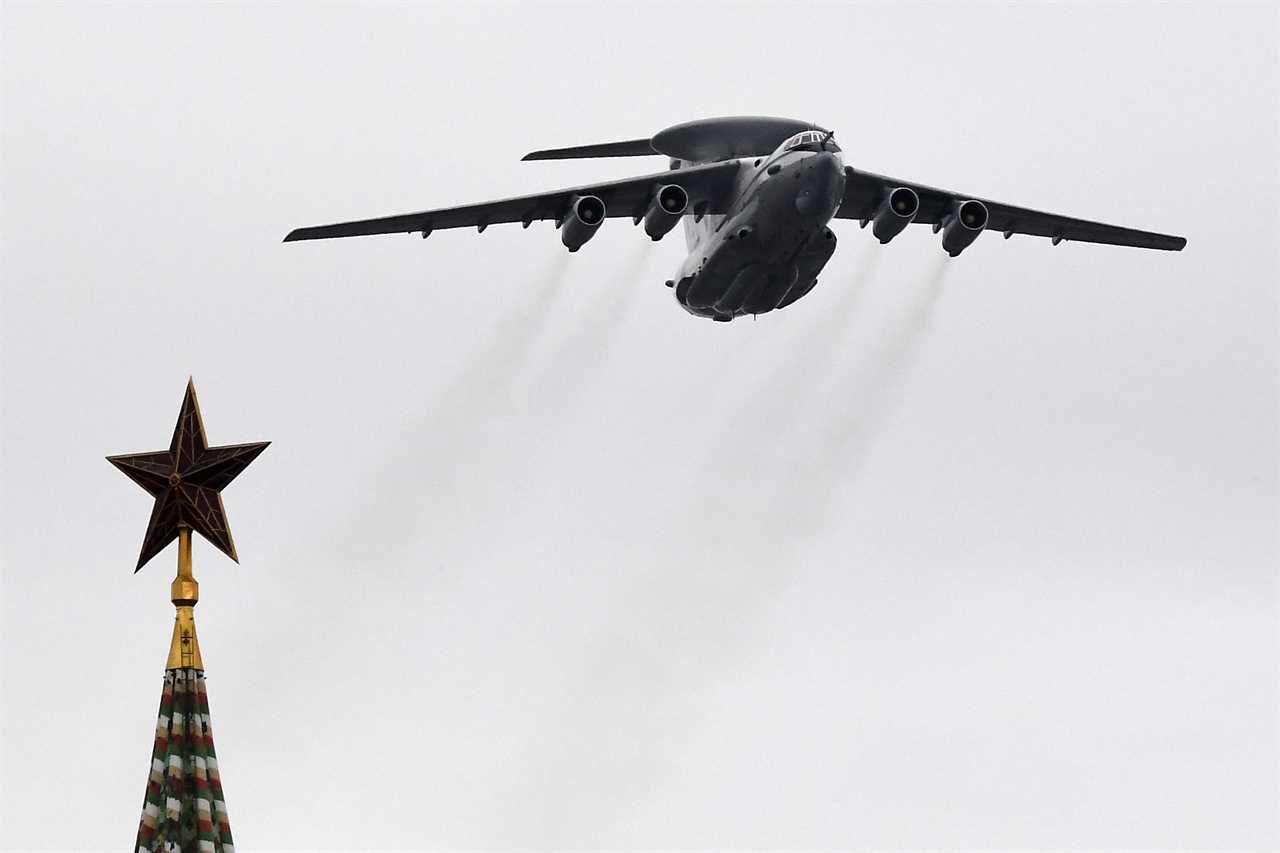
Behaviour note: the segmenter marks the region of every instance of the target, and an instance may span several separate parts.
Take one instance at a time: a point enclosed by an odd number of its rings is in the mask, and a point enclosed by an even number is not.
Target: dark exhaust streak
[[[334,533],[335,548],[349,548],[356,539],[364,543],[357,557],[362,564],[392,565],[414,544],[404,531],[426,529],[441,535],[463,523],[462,516],[479,496],[476,490],[500,488],[502,464],[493,451],[506,446],[497,433],[501,413],[510,408],[513,390],[525,364],[544,334],[564,287],[571,258],[558,251],[531,282],[511,281],[513,301],[489,334],[481,339],[450,378],[426,394],[417,412],[406,417],[397,437],[390,440],[381,466],[359,493],[365,500]],[[351,530],[363,530],[359,538],[348,535]]]
[[[616,343],[619,330],[634,308],[642,288],[652,284],[649,268],[657,255],[653,242],[637,241],[635,249],[620,267],[627,272],[619,276],[619,280],[597,284],[594,292],[582,308],[574,312],[573,328],[557,348],[550,360],[559,365],[589,365],[593,362],[604,363],[599,357]]]
[[[778,394],[809,412],[794,441],[772,446],[782,458],[761,465],[752,455],[768,437],[768,427],[743,432],[741,416],[724,433],[739,436],[724,466],[706,466],[682,499],[670,528],[654,531],[654,573],[619,594],[610,621],[612,633],[599,639],[579,678],[585,683],[610,682],[613,672],[626,671],[629,683],[645,684],[643,707],[628,702],[625,691],[607,704],[609,725],[621,729],[661,725],[666,743],[695,743],[705,723],[658,718],[652,709],[664,707],[664,696],[683,697],[710,679],[731,681],[734,671],[749,662],[757,645],[752,632],[802,568],[806,547],[830,528],[846,488],[850,486],[921,351],[942,293],[948,262],[942,257],[886,327],[876,331],[870,351],[844,370],[810,371],[790,368],[807,364],[801,356],[769,377],[750,395]],[[805,329],[808,341],[825,352],[824,363],[840,366],[855,355],[847,339],[849,323],[863,301],[881,253],[872,251],[861,260],[842,299]],[[653,762],[648,773],[633,773],[614,813],[594,816],[602,833],[635,818],[627,809],[645,808],[664,781],[662,762]],[[662,642],[654,649],[651,620],[654,613],[663,613]]]
[[[612,360],[643,287],[656,279],[649,268],[657,255],[651,242],[642,242],[623,268],[629,271],[618,280],[596,282],[593,293],[558,325],[566,328],[554,335],[558,343],[530,360],[526,376],[517,387],[519,398],[511,401],[513,405],[522,407],[521,416],[527,420],[524,453],[514,464],[529,481],[535,481],[551,465],[564,463],[557,451],[564,448],[563,438],[576,430],[592,428],[592,420],[601,415],[598,410],[580,411],[594,399],[598,399],[597,386],[608,374]],[[576,290],[566,302],[578,302]]]
[[[952,264],[948,258],[938,257],[927,272],[922,283],[867,357],[836,383],[838,407],[820,433],[814,449],[820,452],[809,460],[808,471],[818,486],[813,494],[827,499],[816,508],[812,521],[817,528],[828,524],[834,496],[841,484],[856,486],[856,477],[892,406],[905,387],[925,342],[940,300],[947,273]]]
[[[774,346],[781,348],[781,358],[764,369],[758,379],[743,371],[728,371],[725,375],[745,377],[735,389],[741,398],[736,415],[729,419],[720,418],[715,446],[719,448],[698,479],[714,483],[720,478],[741,476],[742,460],[756,457],[761,446],[792,446],[805,439],[796,435],[833,365],[838,364],[860,322],[860,312],[881,263],[882,253],[877,246],[867,246],[858,258],[851,276],[827,280],[800,310],[815,310],[786,340]],[[835,297],[831,305],[823,305],[827,296]],[[746,430],[744,424],[756,425]]]
[[[563,740],[527,757],[542,773],[592,760],[586,750],[615,741],[617,732],[662,727],[664,740],[679,744],[697,739],[701,723],[659,718],[653,710],[695,689],[704,678],[731,678],[751,643],[745,634],[785,581],[799,544],[789,527],[791,513],[785,505],[792,495],[781,483],[755,479],[752,455],[770,429],[758,407],[787,408],[786,397],[813,396],[805,377],[815,350],[831,343],[861,302],[879,253],[869,253],[861,259],[852,283],[830,310],[814,316],[787,345],[785,364],[759,377],[733,368],[747,357],[754,336],[747,334],[728,339],[714,361],[728,360],[713,375],[742,377],[701,391],[690,400],[690,412],[714,415],[711,446],[691,455],[705,459],[674,502],[672,521],[651,531],[639,546],[652,556],[653,572],[616,591],[605,634],[596,637],[580,661],[565,662],[573,673],[565,691],[574,696],[589,690],[596,695],[595,725],[571,739],[580,746],[566,757]],[[604,837],[643,808],[664,779],[662,762],[635,762],[624,789],[613,792],[607,812],[597,806],[591,817],[591,831]],[[583,830],[583,815],[550,801],[544,808],[568,836]],[[747,396],[749,402],[725,423],[725,388]],[[642,685],[643,703],[635,702],[637,692],[618,681],[625,672],[627,685]],[[655,612],[663,614],[659,630],[652,624]]]
[[[822,389],[822,377],[829,376],[831,366],[840,363],[840,351],[848,349],[850,339],[860,323],[860,313],[871,285],[881,264],[883,253],[878,246],[866,246],[849,280],[826,281],[826,287],[840,288],[840,292],[832,307],[816,315],[788,347],[788,356],[769,377],[764,388],[754,394],[754,401],[794,416],[786,425],[789,433],[798,423],[795,417],[806,412],[814,396]],[[824,291],[816,291],[809,300],[821,300]]]
[[[627,273],[618,280],[596,282],[592,293],[565,314],[571,315],[560,323],[569,327],[558,338],[555,346],[528,365],[528,379],[521,383],[524,404],[530,413],[544,413],[547,421],[538,437],[532,440],[539,442],[562,433],[575,406],[586,401],[593,383],[603,376],[642,288],[653,281],[649,268],[656,255],[650,242],[641,242],[623,266]],[[579,302],[576,290],[569,304]]]
[[[541,421],[535,426],[527,425],[521,458],[512,463],[504,478],[535,482],[555,477],[556,466],[566,464],[559,452],[574,452],[561,442],[567,425],[580,430],[595,413],[578,411],[595,399],[593,387],[609,375],[610,364],[644,287],[652,291],[660,277],[652,267],[660,255],[651,241],[643,241],[621,266],[626,273],[591,285],[593,289],[579,305],[576,289],[560,305],[570,315],[557,322],[556,344],[536,354],[518,388],[530,406],[523,416]],[[616,674],[599,670],[594,649],[585,647],[580,658],[569,656],[559,662],[564,674],[564,707],[553,704],[529,714],[519,740],[522,745],[517,759],[522,775],[551,776],[594,759],[578,751],[611,739],[615,720],[626,718],[626,708],[618,708],[618,713],[581,715],[579,704],[583,695],[599,691],[607,698],[596,702],[610,708],[607,685],[616,682]],[[581,837],[589,824],[605,826],[610,822],[601,815],[585,816],[549,789],[521,790],[518,794],[535,805],[552,834],[568,839]],[[567,739],[559,724],[565,719],[576,719],[576,726]]]

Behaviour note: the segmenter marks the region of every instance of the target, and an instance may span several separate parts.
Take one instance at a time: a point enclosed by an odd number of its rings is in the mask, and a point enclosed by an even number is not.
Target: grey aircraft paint
[[[667,281],[680,305],[692,314],[720,321],[782,309],[811,291],[838,242],[828,223],[834,218],[856,219],[884,244],[912,223],[930,224],[949,256],[956,257],[984,231],[1048,237],[1055,246],[1066,240],[1179,251],[1186,239],[1036,211],[862,171],[844,164],[832,131],[795,119],[750,116],[703,119],[669,127],[650,138],[537,151],[524,156],[526,160],[665,155],[671,159],[668,172],[486,203],[297,229],[285,241],[417,231],[424,237],[441,228],[474,227],[481,232],[496,223],[553,219],[569,252],[575,252],[594,236],[606,218],[629,216],[657,241],[683,219],[689,252],[676,277]]]

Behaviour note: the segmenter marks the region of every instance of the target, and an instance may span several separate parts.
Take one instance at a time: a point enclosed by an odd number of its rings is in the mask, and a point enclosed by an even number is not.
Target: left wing
[[[1178,251],[1186,246],[1186,238],[1138,230],[1027,209],[862,171],[846,167],[846,183],[843,201],[835,214],[836,218],[866,220],[874,217],[889,193],[902,186],[912,190],[919,196],[919,209],[912,222],[940,225],[960,203],[969,200],[980,201],[987,209],[989,215],[984,230],[1001,231],[1006,239],[1016,233],[1051,238],[1055,244],[1064,240]]]
[[[739,165],[731,160],[621,180],[471,205],[296,229],[285,237],[285,242],[340,237],[421,231],[425,237],[433,230],[474,226],[482,231],[490,224],[520,222],[526,227],[534,220],[552,219],[558,222],[565,216],[574,197],[592,195],[604,201],[607,217],[642,217],[660,186],[677,183],[689,196],[688,210],[696,215],[722,213],[730,200],[730,190]]]

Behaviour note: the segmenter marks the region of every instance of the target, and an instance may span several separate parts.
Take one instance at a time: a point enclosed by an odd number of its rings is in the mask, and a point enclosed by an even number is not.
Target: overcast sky
[[[334,849],[1273,849],[1279,844],[1277,530],[1278,28],[1275,6],[1089,5],[237,5],[3,5],[3,472],[0,849],[127,849],[137,829],[171,624],[174,548],[132,575],[151,501],[102,457],[166,447],[188,375],[194,376],[212,443],[274,442],[224,494],[241,564],[196,540],[197,614],[231,824],[239,850]],[[923,226],[882,247],[850,221],[834,224],[841,245],[811,296],[756,321],[715,324],[684,314],[663,285],[683,256],[679,231],[657,245],[619,219],[570,258],[549,224],[281,245],[291,227],[496,198],[664,168],[662,159],[521,164],[527,150],[645,136],[676,122],[725,113],[795,116],[835,129],[850,165],[1009,202],[1189,237],[1181,254],[985,235],[953,262]]]

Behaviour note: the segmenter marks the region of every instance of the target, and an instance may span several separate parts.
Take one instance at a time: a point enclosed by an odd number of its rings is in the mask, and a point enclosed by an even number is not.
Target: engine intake
[[[654,241],[658,241],[676,225],[687,210],[689,202],[688,194],[680,185],[668,184],[660,187],[644,216],[644,230]]]
[[[585,196],[576,196],[571,200],[569,210],[561,224],[561,240],[570,252],[575,252],[595,234],[606,217],[606,208],[602,200],[595,196],[587,195]]]
[[[968,200],[955,204],[943,223],[942,244],[944,249],[950,256],[955,257],[975,240],[988,223],[988,210],[982,202],[975,200]]]
[[[919,197],[915,191],[907,187],[898,187],[889,193],[875,215],[873,221],[873,233],[880,243],[886,244],[904,229],[914,219],[919,209]]]

